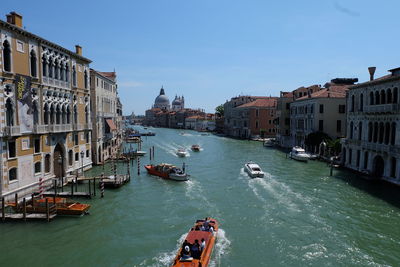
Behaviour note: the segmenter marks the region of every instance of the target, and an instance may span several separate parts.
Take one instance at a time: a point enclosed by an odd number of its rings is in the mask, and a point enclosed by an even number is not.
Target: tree
[[[221,116],[225,115],[224,114],[224,107],[222,104],[218,106],[215,108],[216,113],[220,115]]]
[[[341,144],[340,139],[336,139],[334,140],[328,140],[327,142],[327,146],[334,155],[338,155],[341,151]]]

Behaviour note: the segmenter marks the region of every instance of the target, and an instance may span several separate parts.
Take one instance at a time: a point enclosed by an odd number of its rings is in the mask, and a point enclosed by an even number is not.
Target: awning
[[[110,130],[117,130],[117,129],[112,119],[106,119],[106,121],[108,125],[110,128]]]

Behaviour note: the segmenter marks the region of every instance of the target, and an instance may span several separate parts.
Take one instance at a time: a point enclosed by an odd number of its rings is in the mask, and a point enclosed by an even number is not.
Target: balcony
[[[38,134],[42,134],[48,132],[48,128],[47,125],[41,125],[35,124],[33,127],[33,133]]]
[[[52,133],[58,133],[63,132],[72,131],[72,126],[68,124],[61,124],[57,125],[57,124],[55,125],[48,125],[48,131]]]
[[[398,104],[384,104],[380,105],[373,105],[365,106],[364,109],[365,113],[385,113],[398,112],[400,109],[400,105]]]
[[[20,126],[8,126],[4,127],[4,135],[7,136],[17,136],[21,135],[20,130]]]
[[[379,152],[394,153],[400,154],[400,147],[396,145],[389,145],[376,143],[366,142],[368,141],[363,141],[363,147],[368,149],[371,150]]]
[[[84,128],[83,129],[83,124],[73,124],[73,130],[76,131],[83,130]]]

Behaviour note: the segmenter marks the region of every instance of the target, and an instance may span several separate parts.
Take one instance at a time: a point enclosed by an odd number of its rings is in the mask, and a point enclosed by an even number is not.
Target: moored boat
[[[181,169],[171,164],[163,163],[162,164],[156,165],[148,164],[150,165],[145,165],[145,168],[149,174],[158,176],[165,179],[169,179],[177,181],[184,181],[188,180],[188,176],[186,172],[185,173],[185,169],[184,165],[182,169]]]
[[[268,138],[264,140],[263,145],[265,147],[273,147],[275,144],[275,139],[271,138]]]
[[[200,146],[195,144],[196,145],[192,145],[191,150],[197,152],[201,151],[200,150]]]
[[[258,164],[251,162],[249,162],[245,164],[245,170],[251,178],[253,178],[260,177],[260,178],[264,177],[264,172],[263,172]]]
[[[217,220],[211,218],[207,218],[203,220],[197,220],[195,224],[189,231],[186,237],[184,242],[178,252],[175,258],[172,267],[204,267],[208,266],[214,247],[219,226]],[[204,240],[204,248],[202,245],[202,240]],[[197,239],[198,243],[195,243]]]
[[[146,151],[136,150],[137,151],[133,151],[132,154],[135,156],[144,156],[147,152]]]
[[[296,146],[297,147],[293,147],[291,152],[289,153],[289,157],[296,160],[304,162],[306,162],[310,159],[310,155],[306,153],[304,149],[300,147]]]

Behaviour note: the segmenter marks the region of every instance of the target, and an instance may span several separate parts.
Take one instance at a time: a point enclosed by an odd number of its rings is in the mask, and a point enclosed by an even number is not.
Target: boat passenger
[[[196,239],[194,244],[192,245],[191,250],[191,254],[194,259],[199,259],[200,257],[200,245],[198,239]]]
[[[202,231],[206,231],[205,227],[203,226],[205,225],[201,225],[200,230]]]
[[[203,251],[205,247],[206,243],[204,237],[203,239],[202,237],[201,242],[200,250]]]
[[[211,226],[209,229],[209,233],[210,231],[213,235],[214,231],[214,228]]]
[[[191,254],[189,246],[185,246],[182,252],[182,256],[181,259],[183,259],[183,260],[191,258]]]

